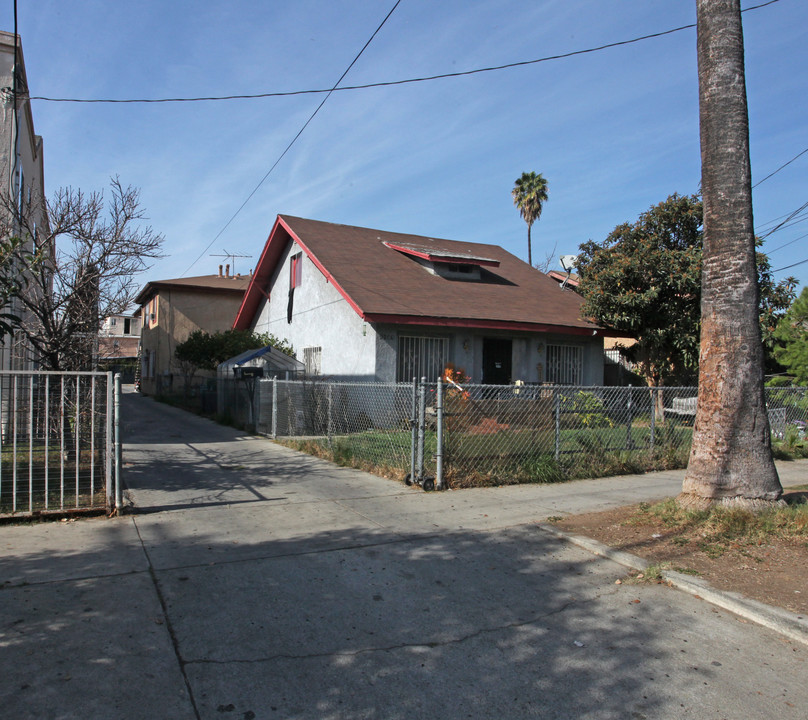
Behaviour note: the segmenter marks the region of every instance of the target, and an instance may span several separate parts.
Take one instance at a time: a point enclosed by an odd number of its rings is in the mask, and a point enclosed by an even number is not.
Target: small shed
[[[248,350],[218,365],[217,370],[217,407],[219,414],[229,416],[232,420],[245,426],[257,430],[255,418],[259,417],[262,402],[271,402],[272,383],[260,383],[261,379],[295,380],[303,377],[305,368],[303,363],[271,346]]]
[[[246,351],[221,363],[217,368],[217,379],[223,380],[257,378],[296,379],[303,375],[305,367],[302,362],[272,346],[265,347]]]

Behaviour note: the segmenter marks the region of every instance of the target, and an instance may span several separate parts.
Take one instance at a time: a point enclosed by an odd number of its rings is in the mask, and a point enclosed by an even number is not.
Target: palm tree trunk
[[[759,296],[755,259],[742,29],[739,0],[697,0],[698,48],[704,237],[698,403],[690,459],[679,502],[685,506],[706,507],[717,503],[755,507],[778,499],[783,493],[772,457],[770,433],[763,387],[763,353],[758,314]]]
[[[532,251],[531,230],[531,226],[532,225],[528,224],[528,264],[532,267]]]

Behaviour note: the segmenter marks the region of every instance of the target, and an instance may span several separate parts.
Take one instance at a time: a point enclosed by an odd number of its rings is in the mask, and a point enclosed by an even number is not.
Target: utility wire
[[[787,216],[786,219],[767,232],[760,236],[760,240],[764,240],[778,230],[782,228],[791,220],[808,207],[808,201]]]
[[[770,250],[766,250],[766,254],[770,256],[771,254],[780,250],[806,237],[808,237],[808,233],[798,237],[775,248]]]
[[[256,186],[213,239],[193,262],[182,274],[183,277],[204,255],[229,226],[259,189],[302,134],[327,101],[373,40],[399,5],[402,0],[396,0],[394,5],[334,85],[297,133]]]
[[[790,160],[782,165],[774,171],[753,185],[752,188],[756,187],[770,178],[779,172],[800,157],[806,153],[808,153],[808,147]]]
[[[786,213],[782,215],[777,217],[776,217],[769,221],[767,221],[758,225],[755,230],[756,233],[762,232],[765,227],[769,225],[772,225],[781,219],[791,214],[790,213]]]
[[[31,96],[31,100],[68,103],[95,103],[144,104],[199,102],[285,97],[310,94],[321,94],[326,93],[328,97],[334,92],[360,90],[373,88],[394,86],[467,76],[526,66],[593,53],[661,37],[697,27],[694,23],[667,30],[650,34],[623,41],[619,41],[581,50],[529,60],[469,70],[398,80],[339,87],[335,86],[329,89],[312,89],[281,92],[271,92],[252,94],[239,94],[219,96],[162,98],[114,99],[107,98],[101,99],[58,98],[42,96]],[[770,0],[768,2],[746,8],[743,12],[759,9],[780,1]]]
[[[771,272],[778,272],[792,268],[803,264],[808,263],[808,259],[806,259],[796,263],[776,269]]]
[[[803,212],[795,216],[789,216],[785,222],[785,224],[779,225],[771,231],[763,235],[763,237],[767,237],[774,232],[790,228],[807,220],[808,220],[808,212]]]

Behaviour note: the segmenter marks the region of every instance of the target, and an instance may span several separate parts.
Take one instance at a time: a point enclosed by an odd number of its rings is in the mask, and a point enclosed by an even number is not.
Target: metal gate
[[[50,372],[0,371],[0,516],[35,515],[41,513],[105,509],[110,512],[120,504],[120,457],[116,419],[121,377],[99,372]]]

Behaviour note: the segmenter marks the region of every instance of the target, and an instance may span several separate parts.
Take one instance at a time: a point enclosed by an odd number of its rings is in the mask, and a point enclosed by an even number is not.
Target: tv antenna
[[[236,258],[251,258],[253,255],[243,255],[232,253],[230,253],[223,249],[223,254],[211,254],[210,257],[220,257],[225,258],[231,260],[231,266],[234,277],[236,275],[235,268],[235,262]]]

